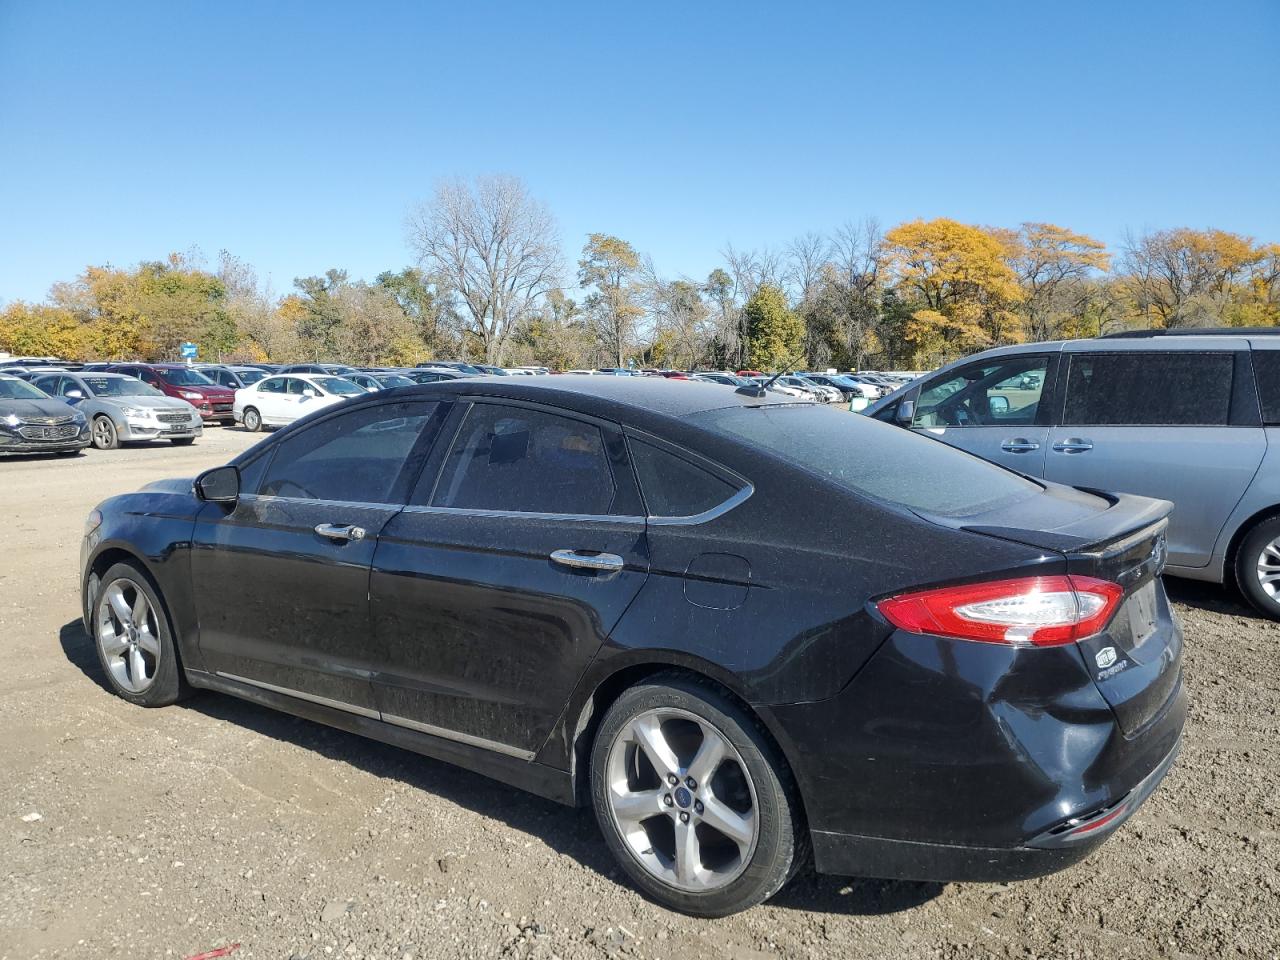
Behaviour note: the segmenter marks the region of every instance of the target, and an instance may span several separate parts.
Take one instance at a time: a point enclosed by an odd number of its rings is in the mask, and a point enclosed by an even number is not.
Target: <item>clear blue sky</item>
[[[0,0],[0,301],[38,298],[91,263],[126,265],[198,245],[211,260],[225,247],[256,265],[284,293],[296,277],[339,266],[362,278],[411,262],[402,227],[406,212],[441,176],[493,172],[517,173],[556,214],[570,258],[592,230],[622,235],[671,275],[706,276],[727,241],[741,247],[783,245],[795,235],[870,214],[889,226],[906,218],[943,216],[990,225],[1047,219],[1118,243],[1126,227],[1215,226],[1280,241],[1280,2],[1274,0],[1074,2],[684,3],[312,3],[252,2],[76,3]]]

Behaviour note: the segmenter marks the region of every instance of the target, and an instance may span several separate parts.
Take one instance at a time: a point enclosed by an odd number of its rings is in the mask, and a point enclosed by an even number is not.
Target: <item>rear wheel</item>
[[[118,434],[111,419],[103,414],[94,418],[91,435],[94,447],[101,450],[114,449],[119,446]]]
[[[1256,609],[1271,617],[1280,619],[1280,517],[1273,517],[1259,523],[1248,533],[1240,544],[1236,559],[1236,571],[1237,581],[1243,594]]]
[[[94,582],[91,623],[99,659],[111,687],[120,697],[142,706],[163,706],[173,703],[185,694],[186,687],[180,672],[174,638],[165,607],[146,574],[130,563],[116,563]]]
[[[244,410],[242,417],[243,427],[250,432],[256,432],[260,430],[262,426],[262,421],[259,412],[254,407],[249,407]]]
[[[666,907],[697,916],[724,916],[756,905],[780,890],[803,859],[804,844],[796,792],[788,770],[754,718],[720,691],[680,676],[658,677],[624,692],[603,717],[592,751],[591,782],[593,804],[600,827],[612,852],[640,889]]]

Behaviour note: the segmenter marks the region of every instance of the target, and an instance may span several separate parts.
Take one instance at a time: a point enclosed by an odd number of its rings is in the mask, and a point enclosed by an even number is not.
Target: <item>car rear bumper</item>
[[[1077,822],[1065,821],[1061,828],[1046,831],[1022,845],[1011,847],[980,847],[883,838],[814,830],[811,835],[816,868],[819,873],[921,881],[954,882],[1003,882],[1044,876],[1075,864],[1095,851],[1135,812],[1163,780],[1177,759],[1177,747],[1137,786],[1115,804]]]
[[[841,874],[945,881],[1024,878],[1050,872],[1080,859],[1110,836],[1157,786],[1176,756],[1186,715],[1186,692],[1179,678],[1150,720],[1128,735],[1095,682],[1077,646],[1019,648],[895,632],[838,695],[821,701],[762,707],[793,767],[804,800],[819,870]]]

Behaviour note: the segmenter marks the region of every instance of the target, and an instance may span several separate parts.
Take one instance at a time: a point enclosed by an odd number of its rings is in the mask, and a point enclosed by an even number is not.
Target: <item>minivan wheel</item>
[[[153,707],[175,703],[187,690],[181,676],[173,636],[166,609],[145,573],[129,563],[116,563],[90,586],[94,588],[91,622],[98,657],[112,689],[122,698],[139,705]]]
[[[603,717],[592,748],[591,785],[593,807],[608,846],[635,883],[648,896],[671,909],[702,917],[725,916],[756,905],[778,892],[800,864],[806,849],[796,793],[789,771],[754,718],[719,691],[681,676],[660,676],[624,692]]]
[[[262,425],[262,421],[259,413],[255,408],[249,407],[244,410],[242,417],[243,427],[250,432],[256,432],[260,430]]]
[[[1259,523],[1248,533],[1240,544],[1236,559],[1236,571],[1237,581],[1243,594],[1256,609],[1271,617],[1280,619],[1280,517],[1273,517]]]
[[[96,449],[103,450],[114,449],[119,447],[118,434],[111,419],[103,414],[94,418],[91,435],[93,444]]]

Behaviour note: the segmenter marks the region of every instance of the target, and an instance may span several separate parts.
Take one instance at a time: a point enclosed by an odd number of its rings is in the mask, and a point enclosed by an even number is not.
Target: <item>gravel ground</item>
[[[0,960],[34,957],[184,958],[237,943],[234,958],[559,957],[694,958],[831,957],[1277,957],[1280,940],[1280,624],[1256,618],[1224,590],[1175,582],[1170,585],[1188,636],[1186,666],[1193,705],[1181,759],[1167,781],[1124,829],[1089,860],[1057,876],[1015,884],[939,885],[803,876],[771,903],[728,920],[698,921],[664,911],[635,894],[614,868],[588,812],[565,809],[436,762],[211,693],[162,711],[138,709],[109,694],[76,610],[78,548],[83,515],[104,496],[222,462],[255,439],[241,431],[212,428],[193,448],[146,447],[53,460],[0,461],[0,654],[7,666],[0,680]]]

